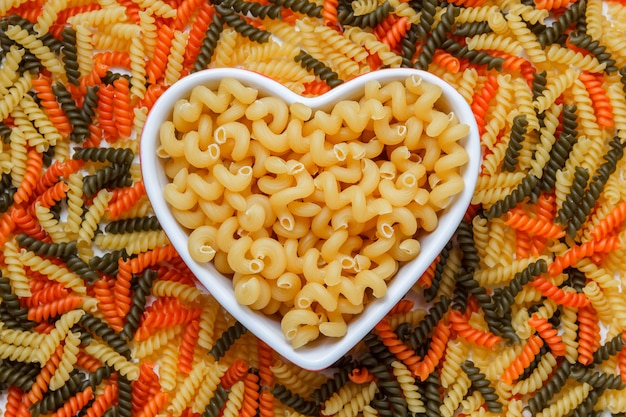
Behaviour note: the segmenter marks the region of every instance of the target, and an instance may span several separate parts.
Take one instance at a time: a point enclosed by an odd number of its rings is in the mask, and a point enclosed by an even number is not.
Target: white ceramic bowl
[[[285,358],[299,366],[311,370],[320,370],[329,366],[344,355],[361,340],[410,289],[450,239],[462,218],[470,202],[478,175],[481,157],[478,130],[471,108],[454,88],[439,78],[426,72],[410,69],[386,69],[362,75],[333,89],[324,95],[313,98],[302,97],[267,77],[245,70],[228,68],[203,70],[185,77],[170,87],[157,101],[149,114],[142,133],[140,155],[142,172],[148,197],[163,228],[171,242],[198,279],[220,304],[247,328]],[[235,298],[231,280],[216,271],[211,263],[198,263],[191,258],[187,248],[188,232],[180,226],[171,213],[163,195],[163,190],[168,181],[163,169],[164,161],[156,156],[159,143],[159,129],[162,123],[171,117],[173,105],[178,99],[188,97],[193,87],[200,84],[213,88],[217,87],[220,80],[226,77],[235,78],[245,85],[258,89],[260,94],[281,97],[286,103],[301,102],[314,109],[322,109],[329,111],[336,102],[342,99],[357,99],[362,95],[364,83],[376,79],[381,85],[393,81],[403,81],[412,75],[417,75],[427,83],[439,85],[444,93],[438,104],[442,111],[453,111],[461,122],[470,125],[470,134],[460,142],[470,155],[470,162],[461,170],[465,188],[440,215],[438,226],[435,231],[420,238],[421,251],[418,257],[402,266],[389,283],[386,295],[367,304],[363,312],[349,322],[347,334],[340,338],[323,337],[301,348],[294,349],[282,333],[279,319],[262,314],[238,303]]]

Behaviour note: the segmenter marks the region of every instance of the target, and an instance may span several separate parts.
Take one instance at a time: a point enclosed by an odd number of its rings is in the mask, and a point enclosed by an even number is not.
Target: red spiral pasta
[[[626,383],[626,351],[624,348],[623,350],[619,352],[617,357],[618,359],[618,366],[622,381]]]
[[[4,411],[4,417],[16,417],[21,403],[23,394],[22,389],[14,385],[10,385],[7,391],[6,401]]]
[[[60,201],[66,197],[67,192],[69,188],[68,184],[63,181],[58,181],[55,185],[51,187],[46,190],[35,199],[29,207],[29,212],[31,216],[34,216],[35,210],[37,204],[43,207],[50,208]]]
[[[433,278],[435,273],[436,267],[440,260],[440,255],[437,255],[434,260],[430,263],[428,267],[420,277],[416,284],[423,288],[427,288],[431,287]]]
[[[170,327],[179,324],[186,324],[199,317],[202,309],[196,308],[187,308],[181,304],[178,298],[169,298],[163,297],[158,300],[165,300],[162,305],[156,306],[154,302],[144,313],[143,320],[138,329],[135,335],[135,339],[139,341],[144,340],[150,336],[155,329],[166,327]]]
[[[534,328],[548,346],[555,357],[565,356],[566,352],[566,346],[558,332],[558,330],[553,328],[549,321],[534,314],[527,323]]]
[[[160,265],[158,271],[159,281],[166,281],[179,282],[186,285],[194,286],[195,283],[193,275],[181,271],[177,268],[173,268],[169,266],[165,265]]]
[[[469,323],[467,318],[457,310],[453,310],[449,312],[450,328],[460,337],[468,341],[488,348],[492,348],[501,342],[501,337],[488,332],[473,328]]]
[[[532,252],[533,243],[533,239],[528,232],[517,230],[515,232],[516,240],[515,253],[517,258],[526,258],[531,256]]]
[[[402,299],[404,300],[401,300],[388,312],[386,316],[390,317],[397,314],[402,314],[407,313],[411,310],[412,310],[414,306],[414,302],[410,300],[406,299]]]
[[[317,96],[325,93],[330,91],[331,87],[325,82],[321,80],[314,80],[304,84],[304,90],[302,95],[309,96]]]
[[[114,67],[130,68],[130,56],[128,52],[124,51],[106,51],[104,52],[100,52],[94,55],[93,59],[95,65],[104,65],[109,67],[116,66]]]
[[[577,313],[578,323],[578,361],[584,365],[589,365],[593,363],[593,355],[600,345],[600,328],[598,324],[598,318],[596,310],[590,304],[579,308]]]
[[[259,397],[259,417],[275,417],[274,406],[274,397],[270,390],[265,389],[261,393]]]
[[[555,276],[561,273],[564,269],[573,265],[579,260],[588,257],[590,257],[597,253],[607,253],[618,248],[620,244],[618,236],[608,236],[600,240],[591,240],[578,245],[571,246],[565,253],[559,256],[555,257],[553,263],[549,265],[548,271],[551,276]]]
[[[124,6],[126,15],[129,19],[129,20],[135,24],[139,24],[140,19],[139,16],[140,7],[135,1],[131,0],[119,0],[120,5]]]
[[[83,95],[86,94],[87,87],[97,85],[102,85],[101,78],[105,76],[109,68],[107,64],[102,62],[94,61],[94,64],[90,72],[79,79],[79,90]]]
[[[168,262],[179,255],[173,245],[167,243],[167,245],[155,248],[139,254],[135,257],[128,260],[120,260],[119,265],[123,264],[125,269],[128,264],[128,271],[132,274],[137,274],[148,268],[156,265],[162,262]]]
[[[532,362],[545,342],[536,334],[531,336],[523,347],[521,352],[505,370],[499,379],[506,384],[512,385],[513,381],[517,379]]]
[[[419,366],[421,358],[414,353],[416,352],[400,340],[389,323],[386,318],[383,318],[375,327],[376,332],[383,343],[393,355],[410,369],[415,372],[419,371]]]
[[[247,375],[249,368],[248,364],[238,357],[227,369],[224,373],[220,379],[220,383],[225,389],[229,389],[237,382],[243,379]]]
[[[113,107],[114,116],[120,139],[128,139],[130,136],[132,131],[134,114],[133,107],[131,106],[129,82],[126,78],[121,77],[113,82],[114,90],[114,109]]]

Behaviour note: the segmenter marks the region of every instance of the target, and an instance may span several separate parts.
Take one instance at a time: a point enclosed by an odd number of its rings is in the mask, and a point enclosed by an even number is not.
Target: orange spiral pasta
[[[239,416],[242,417],[254,417],[258,408],[259,402],[259,377],[253,373],[247,373],[244,379],[244,395],[242,407]]]
[[[61,134],[65,137],[71,132],[72,128],[66,115],[57,100],[52,90],[52,82],[51,78],[43,73],[39,73],[36,79],[32,79],[31,83],[36,93],[40,105],[48,116],[50,120],[55,126]]]
[[[389,46],[389,48],[393,50],[398,47],[402,39],[411,25],[408,18],[405,15],[392,24],[385,32],[383,37],[381,38],[381,42]]]
[[[23,232],[39,240],[46,242],[50,242],[50,238],[43,228],[38,223],[36,220],[27,210],[20,206],[12,206],[15,208],[10,213],[12,220],[17,228]]]
[[[128,264],[130,273],[137,274],[148,268],[156,265],[162,262],[168,262],[179,255],[173,245],[168,244],[140,253],[135,257],[128,260],[123,260],[119,261],[119,264]]]
[[[442,359],[445,352],[446,345],[450,336],[450,327],[444,320],[440,320],[433,330],[431,337],[431,342],[427,353],[421,362],[415,365],[413,369],[407,365],[414,375],[418,377],[423,381],[431,374],[441,359]]]
[[[375,329],[382,342],[395,357],[402,362],[410,369],[415,372],[419,372],[420,357],[415,354],[415,351],[400,340],[392,327],[385,317],[375,326]]]
[[[516,241],[516,245],[515,250],[516,257],[522,258],[526,258],[532,256],[533,239],[531,235],[527,232],[522,230],[515,230]]]
[[[304,89],[302,94],[306,96],[317,96],[325,93],[330,91],[331,87],[324,81],[320,80],[314,80],[304,84]]]
[[[76,172],[84,165],[84,161],[72,159],[64,161],[57,160],[45,171],[38,181],[35,188],[35,194],[40,194],[58,182],[59,178],[67,178],[71,174]]]
[[[65,198],[69,189],[69,185],[63,181],[59,181],[54,185],[47,189],[34,200],[30,206],[29,214],[34,217],[34,211],[37,204],[43,207],[50,208],[60,201]]]
[[[445,51],[438,49],[433,55],[433,62],[438,65],[445,69],[448,73],[458,73],[461,68],[461,63],[460,59]]]
[[[167,402],[168,394],[162,391],[159,391],[152,397],[149,400],[141,410],[137,413],[137,417],[153,417],[157,415]]]
[[[265,342],[259,339],[257,343],[258,365],[260,381],[259,381],[262,386],[272,386],[274,381],[273,373],[270,369],[274,362],[273,351]]]
[[[535,334],[529,338],[523,347],[521,352],[505,370],[501,377],[501,381],[508,385],[512,385],[513,381],[517,379],[532,362],[540,350],[544,343],[540,336]]]
[[[571,0],[535,0],[534,2],[537,9],[542,9],[546,10],[559,9],[566,7],[573,1]]]
[[[79,90],[82,94],[86,94],[87,87],[97,85],[102,85],[101,78],[105,76],[110,66],[105,63],[96,61],[95,60],[94,64],[89,73],[79,78]]]
[[[274,408],[274,397],[272,393],[267,390],[263,390],[259,397],[259,417],[275,417]]]
[[[101,64],[110,67],[115,66],[130,69],[130,56],[128,52],[124,51],[103,51],[95,54],[93,58],[95,65]]]
[[[112,292],[113,286],[115,285],[115,281],[111,278],[104,277],[104,278],[95,281],[93,288],[94,288],[94,296],[98,301],[98,305],[106,320],[111,327],[118,332],[122,331],[124,323],[122,317],[118,313],[116,302]]]
[[[157,36],[157,42],[153,58],[146,64],[146,74],[149,82],[154,83],[161,78],[165,70],[169,52],[174,33],[173,29],[168,25],[164,25],[159,28]]]
[[[28,318],[37,322],[47,320],[52,317],[56,317],[62,314],[75,309],[82,304],[83,300],[80,296],[71,294],[63,298],[55,300],[45,304],[43,304],[30,308],[28,312]]]
[[[593,355],[594,353],[600,345],[600,328],[598,324],[598,316],[596,310],[590,305],[579,307],[577,316],[578,318],[578,361],[584,365],[589,365],[593,363]]]
[[[42,154],[34,149],[28,151],[26,172],[14,196],[14,201],[18,204],[28,201],[33,193],[34,189],[42,171],[43,164],[42,159]]]
[[[7,394],[4,412],[4,417],[17,417],[18,413],[22,399],[23,394],[22,389],[14,385],[10,385],[7,391]]]
[[[144,106],[150,110],[156,101],[163,93],[168,87],[161,83],[157,83],[155,84],[151,84],[146,90],[144,97],[141,102],[141,106]]]
[[[555,276],[561,273],[566,268],[573,265],[579,260],[587,257],[591,257],[595,254],[600,253],[607,253],[620,247],[619,237],[615,236],[608,236],[600,240],[594,240],[585,242],[579,245],[572,246],[563,254],[554,258],[553,264],[550,264],[548,271],[551,276]]]
[[[543,277],[537,277],[529,284],[540,291],[542,295],[562,305],[569,307],[580,307],[588,305],[590,302],[584,293],[566,292],[565,291]]]
[[[199,7],[203,2],[202,0],[182,0],[178,6],[176,12],[176,17],[173,24],[175,30],[182,30],[188,23],[192,15]]]
[[[490,73],[482,88],[475,93],[473,97],[471,107],[477,122],[480,134],[482,135],[485,131],[486,127],[486,122],[485,120],[491,99],[495,96],[498,88],[498,81],[496,76]]]
[[[86,417],[101,417],[106,411],[117,399],[117,384],[115,380],[109,380],[104,388],[103,392],[101,394],[97,395],[90,408],[86,412]]]
[[[146,193],[143,180],[135,182],[131,187],[122,188],[114,190],[111,200],[107,208],[110,220],[114,220],[118,218],[126,211],[130,210]]]
[[[183,374],[189,374],[192,369],[192,365],[195,348],[197,342],[200,329],[199,320],[192,320],[184,329],[179,348],[179,354],[177,366],[178,370]]]
[[[469,323],[466,317],[457,310],[452,310],[449,314],[450,326],[453,332],[454,332],[460,337],[468,341],[488,348],[492,348],[501,342],[501,337],[489,332],[473,328]]]
[[[546,319],[533,314],[533,315],[528,322],[537,332],[548,346],[549,346],[550,350],[555,357],[565,356],[566,350],[566,346],[558,332],[558,330],[553,328],[549,321]]]
[[[623,349],[623,350],[619,352],[617,357],[618,359],[618,366],[622,381],[626,383],[626,350]]]
[[[598,124],[602,127],[610,128],[614,126],[613,120],[614,118],[612,105],[606,90],[603,88],[604,74],[594,74],[584,71],[579,74],[579,79],[585,86],[592,101],[592,106],[595,111]]]
[[[220,379],[220,383],[225,389],[229,389],[237,382],[243,379],[247,375],[249,368],[248,364],[238,357],[228,368],[224,373]]]
[[[360,368],[355,368],[348,374],[348,378],[353,382],[357,384],[362,384],[371,382],[375,380],[375,376],[369,372],[365,366]]]
[[[602,240],[612,233],[618,227],[623,224],[626,219],[626,201],[623,201],[613,208],[598,224],[594,225],[590,233],[591,237],[596,240]]]
[[[83,351],[78,351],[77,357],[76,366],[84,369],[89,372],[94,372],[98,369],[102,367],[103,365],[102,361]]]
[[[425,288],[431,288],[433,278],[435,273],[436,267],[440,260],[440,255],[437,255],[434,260],[430,263],[428,267],[420,277],[417,283],[420,287]]]
[[[400,300],[387,314],[387,318],[397,314],[403,314],[408,312],[413,309],[414,305],[413,301],[406,299],[402,299],[404,300]]]
[[[338,20],[338,13],[337,8],[338,4],[338,0],[324,0],[323,5],[322,14],[323,24],[330,27],[337,28],[339,27]]]
[[[206,32],[211,22],[214,12],[214,6],[208,2],[204,2],[200,6],[192,22],[188,35],[187,47],[184,54],[184,65],[186,66],[193,65],[198,55]]]
[[[25,398],[29,404],[33,404],[42,399],[44,394],[48,392],[50,380],[51,380],[52,376],[58,368],[64,349],[64,345],[59,344],[46,362],[40,373],[37,376],[30,390],[26,393]]]
[[[139,377],[131,383],[132,391],[133,395],[132,396],[133,412],[136,413],[140,410],[143,409],[148,400],[161,389],[158,376],[154,371],[153,364],[147,362],[143,362],[140,366]]]
[[[169,298],[163,297],[158,300],[166,300],[160,305],[152,304],[150,309],[145,309],[143,321],[140,326],[135,335],[135,339],[139,341],[144,340],[149,337],[152,332],[158,328],[169,327],[179,324],[184,324],[188,323],[192,320],[198,318],[202,309],[184,307],[177,298]]]
[[[114,106],[113,111],[118,132],[121,139],[126,139],[130,137],[132,131],[134,111],[131,105],[129,83],[127,79],[122,77],[114,81],[113,85],[114,87]]]
[[[117,312],[120,317],[124,317],[128,312],[132,303],[131,288],[131,282],[133,275],[131,263],[121,257],[118,261],[118,271],[112,291],[112,296],[116,306]]]
[[[48,303],[56,299],[62,298],[68,295],[69,291],[65,288],[63,283],[53,283],[53,284],[37,290],[32,292],[30,298],[25,299],[25,304],[30,307],[33,307],[42,304]]]
[[[519,209],[513,209],[507,213],[507,217],[505,224],[515,229],[546,238],[552,238],[557,239],[564,236],[565,232],[561,226],[539,218],[533,218],[524,213],[524,211]]]
[[[192,286],[195,285],[194,277],[191,274],[185,273],[177,268],[173,268],[165,265],[159,267],[158,271],[159,281],[165,281],[180,282],[180,283]]]
[[[11,211],[4,213],[0,217],[0,245],[4,245],[9,235],[12,233],[16,226],[15,222],[13,220],[12,211],[15,211],[15,209],[11,209]]]
[[[116,123],[114,117],[114,97],[115,93],[113,85],[102,85],[98,90],[98,102],[97,106],[99,123],[102,128],[105,138],[109,142],[114,142],[117,140],[118,134]]]

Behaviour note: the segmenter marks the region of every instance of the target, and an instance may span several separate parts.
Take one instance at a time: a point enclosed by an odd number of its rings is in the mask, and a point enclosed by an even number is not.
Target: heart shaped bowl
[[[302,97],[276,82],[262,75],[245,70],[229,68],[203,70],[185,77],[170,87],[155,103],[148,116],[142,133],[140,149],[141,168],[148,197],[160,222],[170,241],[199,281],[232,316],[286,359],[301,367],[311,370],[320,370],[328,367],[348,352],[366,335],[413,286],[453,235],[470,202],[477,180],[481,158],[478,128],[469,105],[451,85],[429,73],[412,69],[386,69],[364,74],[340,85],[320,96],[312,98]],[[461,123],[469,125],[469,133],[458,142],[467,152],[469,160],[459,171],[465,186],[439,214],[438,225],[433,231],[416,236],[421,248],[417,257],[400,265],[395,274],[388,282],[385,295],[368,301],[361,312],[347,323],[347,331],[343,337],[322,337],[295,349],[281,331],[280,317],[265,314],[238,303],[231,278],[218,272],[212,262],[195,262],[188,249],[189,231],[177,222],[164,196],[164,189],[170,181],[165,172],[165,160],[157,155],[160,144],[159,133],[161,125],[172,118],[174,105],[180,98],[188,98],[194,86],[202,85],[215,90],[223,78],[233,78],[245,86],[257,89],[260,96],[271,96],[279,98],[289,105],[293,103],[302,103],[314,110],[330,112],[335,104],[342,100],[357,100],[363,96],[366,83],[376,81],[381,85],[395,81],[405,82],[409,77],[416,77],[426,83],[439,86],[443,92],[435,105],[439,110],[448,114],[454,113]]]

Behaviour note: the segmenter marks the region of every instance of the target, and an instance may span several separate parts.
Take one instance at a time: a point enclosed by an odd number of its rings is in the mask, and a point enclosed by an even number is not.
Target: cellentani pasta
[[[460,124],[454,113],[447,113],[436,107],[442,90],[414,75],[402,81],[367,83],[359,99],[338,101],[330,111],[312,109],[300,103],[289,105],[277,97],[267,96],[230,78],[222,79],[217,87],[195,86],[187,97],[176,101],[171,118],[160,127],[158,151],[171,181],[162,192],[180,223],[189,229],[188,248],[193,259],[200,263],[226,257],[226,262],[214,262],[218,271],[232,277],[236,301],[267,314],[279,314],[284,334],[294,347],[300,347],[321,335],[336,337],[344,336],[346,321],[373,297],[378,299],[386,294],[386,286],[401,263],[414,259],[420,253],[419,231],[433,231],[437,225],[437,214],[465,187],[459,171],[470,158],[459,142],[469,134],[469,125]],[[199,212],[199,217],[190,223],[188,212]],[[300,262],[288,261],[295,256]]]
[[[0,0],[0,408],[4,417],[51,416],[123,417],[302,416],[624,416],[626,412],[626,330],[625,160],[623,150],[626,131],[626,8],[623,1],[603,0],[356,0]],[[409,294],[350,353],[323,372],[300,369],[267,348],[200,288],[161,230],[146,194],[137,159],[141,129],[157,98],[176,80],[204,68],[229,67],[247,68],[271,76],[301,96],[318,96],[362,73],[398,66],[424,69],[447,80],[471,106],[481,134],[483,161],[472,203],[458,229]],[[345,137],[347,130],[362,130],[359,103],[346,103],[335,110],[342,119],[332,147],[314,131],[319,125],[337,129],[333,115],[315,118],[311,109],[283,104],[239,88],[236,105],[207,96],[215,109],[175,120],[189,132],[184,143],[173,135],[162,147],[173,157],[167,166],[180,209],[173,209],[182,226],[197,231],[194,242],[212,242],[195,255],[227,272],[231,268],[221,247],[272,252],[274,263],[252,293],[277,305],[288,305],[304,287],[298,271],[311,275],[325,273],[331,282],[343,268],[393,268],[400,252],[391,237],[365,247],[354,235],[377,224],[355,222],[350,198],[338,185],[358,178],[374,198],[358,216],[375,216],[394,222],[394,232],[434,227],[437,217],[430,209],[406,215],[405,200],[427,202],[424,192],[412,197],[398,184],[410,182],[403,146],[389,145],[385,165],[368,156],[356,161],[351,155],[380,153],[378,142]],[[263,217],[275,210],[268,198],[274,195],[278,213],[297,233],[308,218],[307,231],[324,237],[325,245],[305,255],[301,247],[316,248],[317,239],[285,238],[281,257]],[[324,333],[340,334],[344,312],[360,313],[348,299],[328,297],[327,283],[312,282],[305,292],[336,311],[325,313]],[[313,183],[315,199],[337,188],[332,210],[281,192],[297,183],[311,187],[304,171],[316,164],[326,173]],[[320,332],[320,315],[310,309],[292,309],[292,323],[301,323],[301,341]],[[399,140],[392,117],[410,118],[416,107],[384,105],[384,115],[376,128]],[[435,171],[441,145],[424,134],[416,145],[426,172]],[[287,167],[283,152],[303,154],[313,149],[298,174],[267,174]],[[259,163],[217,169],[213,182],[196,173],[222,163],[222,147],[230,157]],[[366,252],[344,263],[317,264],[343,249]],[[302,150],[278,129],[285,119],[308,147]],[[385,288],[373,276],[362,274],[368,295]],[[246,184],[254,179],[267,195],[245,196]],[[376,166],[378,181],[361,171],[361,163]],[[255,231],[239,243],[233,236],[243,229]],[[334,143],[349,163],[337,165]],[[384,201],[396,201],[396,210],[386,214]],[[260,124],[237,122],[248,113]],[[393,97],[407,89],[386,86]],[[436,128],[446,118],[432,113]],[[362,293],[354,291],[353,303],[362,303]],[[408,132],[425,127],[410,121]],[[241,285],[249,275],[236,272]],[[207,213],[217,223],[206,226]]]

